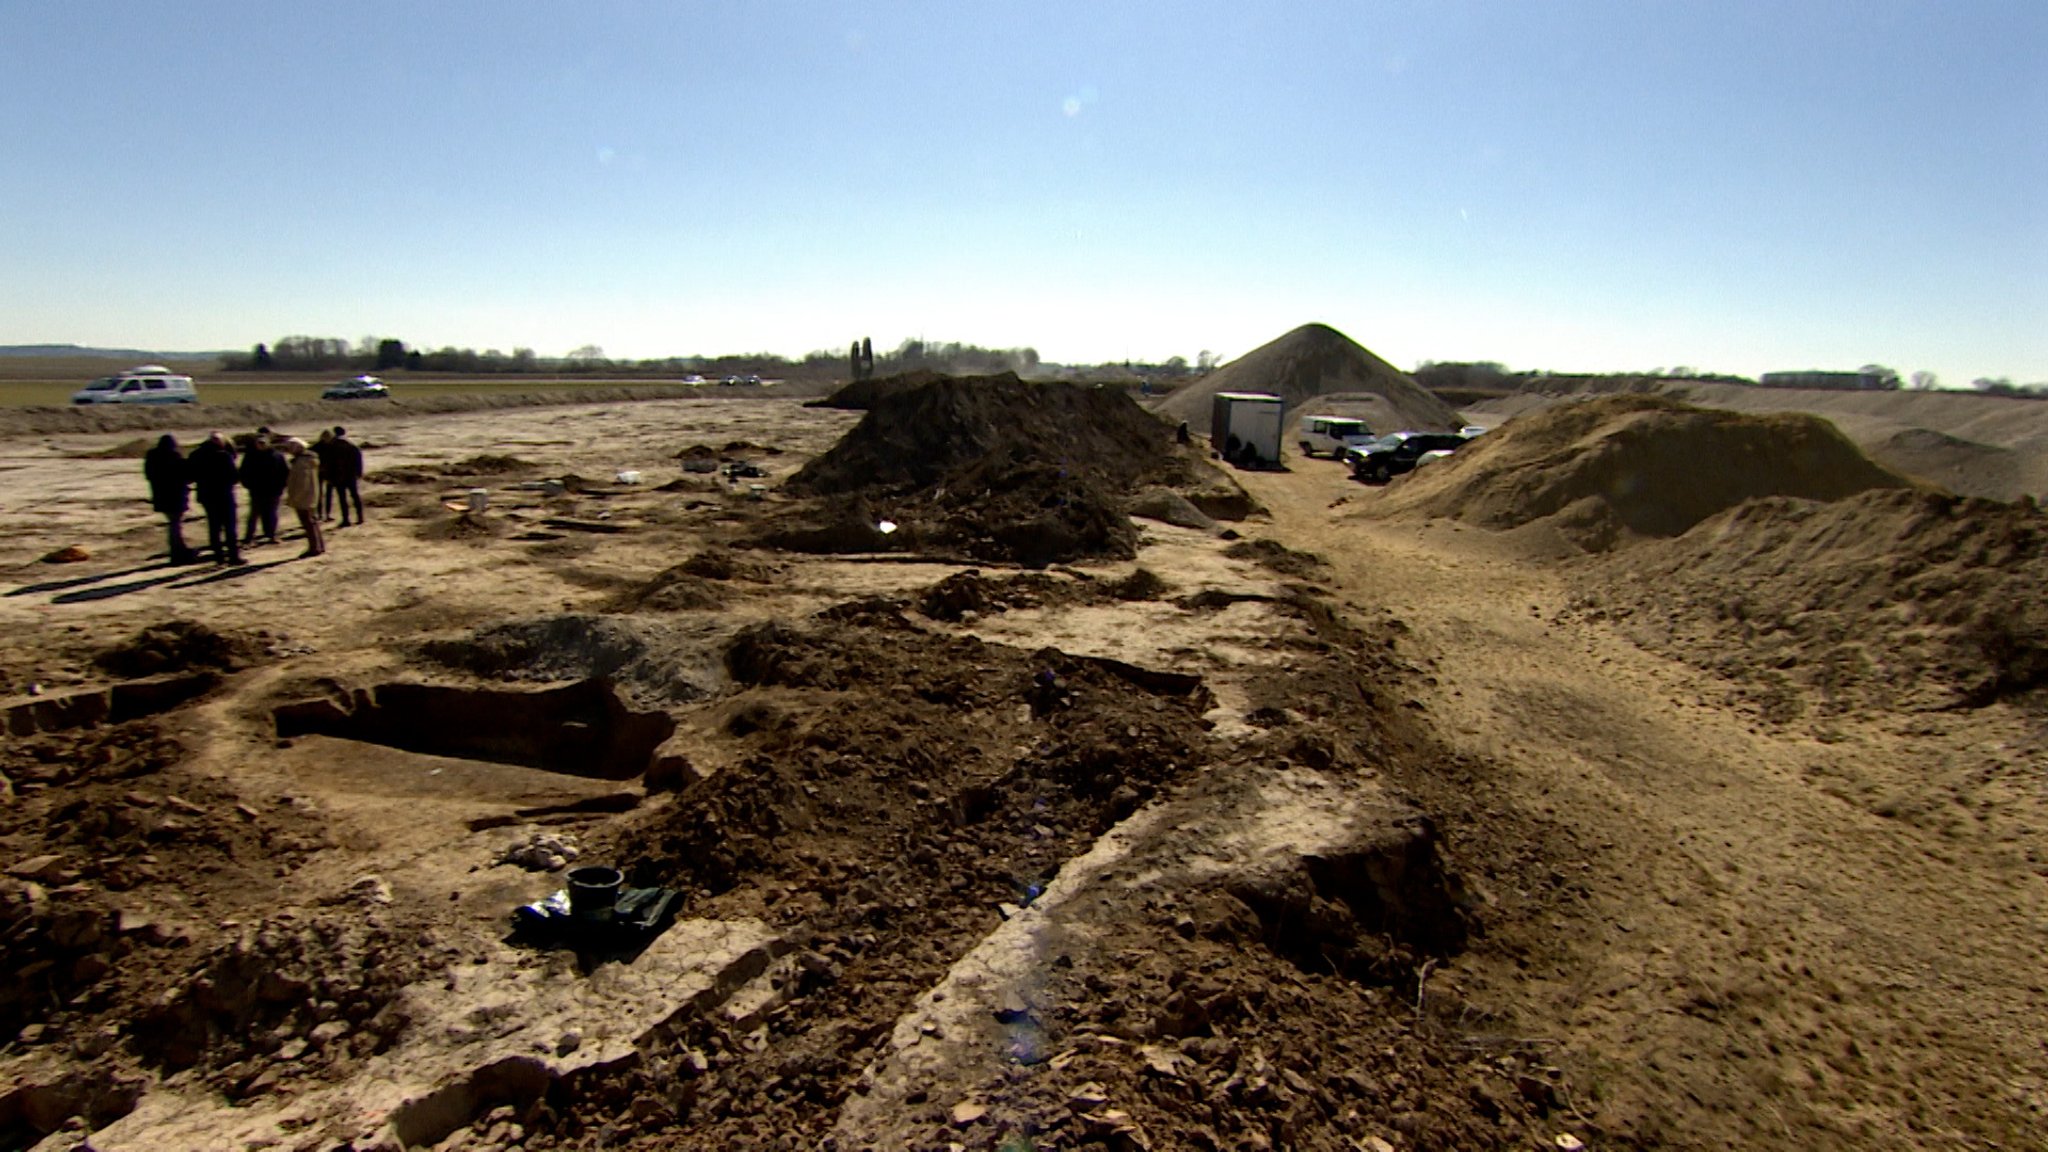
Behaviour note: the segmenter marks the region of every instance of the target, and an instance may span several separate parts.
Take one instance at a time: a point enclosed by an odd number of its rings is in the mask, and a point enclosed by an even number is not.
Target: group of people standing
[[[245,438],[238,456],[236,444],[218,430],[188,452],[182,451],[174,435],[166,434],[145,454],[144,467],[154,509],[167,519],[169,563],[179,565],[199,562],[200,552],[185,543],[182,524],[195,495],[208,524],[208,546],[217,565],[244,565],[241,547],[255,545],[260,527],[264,543],[278,544],[278,513],[280,502],[294,511],[307,541],[302,557],[320,556],[327,549],[322,522],[333,518],[334,505],[339,504],[343,528],[364,520],[358,485],[365,469],[361,449],[347,437],[345,428],[338,426],[323,432],[311,446],[301,438],[276,436],[266,427]],[[248,492],[247,516],[238,545],[236,487]]]

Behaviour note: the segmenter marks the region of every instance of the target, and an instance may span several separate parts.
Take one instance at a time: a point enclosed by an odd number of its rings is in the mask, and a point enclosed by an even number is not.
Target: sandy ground
[[[676,796],[527,766],[436,756],[323,735],[277,740],[270,713],[281,702],[395,680],[477,683],[421,657],[419,643],[505,622],[600,611],[710,544],[730,544],[784,499],[701,477],[667,492],[681,448],[747,441],[770,486],[850,428],[856,415],[759,400],[708,399],[362,420],[369,523],[333,533],[329,556],[298,561],[296,542],[254,549],[246,569],[163,568],[136,460],[94,458],[134,433],[0,439],[0,670],[16,704],[108,682],[88,658],[157,623],[190,620],[249,640],[254,657],[199,701],[92,736],[14,736],[0,864],[17,869],[28,924],[76,907],[172,927],[69,948],[67,1000],[12,1009],[30,1022],[0,1056],[6,1139],[55,1147],[1307,1147],[2037,1148],[2048,1125],[2048,830],[2040,826],[2042,720],[2021,705],[1776,725],[1711,677],[1647,650],[1574,604],[1594,573],[1526,536],[1351,515],[1374,496],[1325,460],[1240,478],[1272,513],[1236,529],[1325,559],[1261,565],[1208,533],[1146,522],[1138,561],[1056,570],[1028,589],[986,569],[996,603],[951,619],[919,599],[961,565],[761,553],[754,578],[718,582],[716,605],[631,618],[664,638],[677,745],[707,783]],[[593,850],[662,863],[687,898],[680,953],[648,952],[661,977],[561,994],[533,990],[598,979],[504,940],[507,909],[562,882],[491,862],[535,828],[517,813],[625,790],[638,810],[559,823]],[[285,971],[343,960],[363,971],[330,991],[210,1005],[240,955]],[[81,849],[71,795],[147,815],[148,842]],[[149,776],[35,775],[35,757],[121,758],[148,738],[173,742]],[[1136,688],[1080,656],[1201,676],[1200,700]],[[723,654],[744,628],[781,626],[770,671],[737,680]],[[212,1020],[206,1051],[187,1061],[153,1032],[157,1018]],[[1045,718],[1025,702],[1033,670],[1059,665],[1077,688]],[[212,841],[165,832],[166,796],[199,810]],[[1099,592],[1143,567],[1168,590],[1126,601]],[[492,493],[483,528],[442,507],[475,486]],[[517,474],[448,474],[483,454],[527,461]],[[569,472],[594,485],[552,497],[516,484]],[[124,1107],[65,1084],[81,1070],[128,1093]],[[229,1020],[262,1020],[267,1041],[219,1035]],[[1331,876],[1331,860],[1380,870],[1371,884]],[[543,1089],[477,1072],[533,1065]],[[709,857],[702,812],[734,829]],[[91,558],[59,566],[38,558],[73,544]],[[348,1027],[306,1051],[322,1017]]]

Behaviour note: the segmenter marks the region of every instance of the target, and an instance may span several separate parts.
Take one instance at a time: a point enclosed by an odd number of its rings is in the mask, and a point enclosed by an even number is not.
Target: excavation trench
[[[656,764],[657,751],[675,730],[675,721],[665,713],[633,710],[623,703],[607,679],[596,678],[542,690],[495,689],[396,682],[348,692],[343,698],[325,697],[286,703],[272,712],[278,738],[316,734],[377,744],[413,752],[538,768],[573,776],[616,781],[640,777]]]

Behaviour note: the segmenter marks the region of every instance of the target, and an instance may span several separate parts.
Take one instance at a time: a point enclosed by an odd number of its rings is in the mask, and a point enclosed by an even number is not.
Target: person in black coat
[[[347,439],[345,427],[337,426],[332,429],[333,435],[326,458],[331,486],[338,503],[343,527],[350,526],[350,502],[354,503],[355,523],[360,524],[364,518],[358,484],[364,473],[364,460],[360,447]]]
[[[187,462],[174,436],[165,433],[144,455],[144,473],[150,488],[152,507],[166,518],[168,539],[167,559],[171,565],[191,564],[197,560],[197,553],[187,545],[183,537],[182,522],[189,506],[188,492],[190,480]]]
[[[215,431],[188,455],[187,462],[196,497],[207,517],[210,546],[217,564],[236,565],[243,563],[237,540],[235,489],[239,479],[234,451],[222,433]]]
[[[244,453],[238,471],[241,486],[247,491],[249,503],[242,542],[245,547],[254,544],[259,523],[266,543],[277,544],[279,504],[287,482],[289,463],[267,435],[259,435]]]

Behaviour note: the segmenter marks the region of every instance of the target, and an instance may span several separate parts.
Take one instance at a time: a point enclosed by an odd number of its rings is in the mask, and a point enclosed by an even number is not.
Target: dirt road
[[[1242,478],[1273,511],[1275,536],[1328,558],[1339,593],[1367,613],[1383,608],[1412,630],[1412,651],[1429,669],[1417,699],[1428,727],[1486,778],[1468,794],[1418,781],[1457,855],[1484,857],[1500,824],[1552,828],[1584,853],[1578,867],[1525,878],[1532,890],[1483,892],[1506,936],[1453,967],[1471,1000],[1506,1014],[1577,1074],[1603,1121],[1652,1144],[1739,1147],[2030,1147],[2048,1128],[2048,978],[2040,950],[2048,925],[2048,879],[2013,841],[1883,816],[1857,799],[1915,762],[1984,754],[1995,739],[1955,738],[1950,717],[1852,716],[1817,733],[1771,727],[1694,669],[1641,650],[1603,621],[1572,611],[1591,564],[1539,561],[1529,543],[1443,521],[1380,521],[1352,515],[1379,496],[1321,462],[1297,462],[1294,472]],[[2023,737],[2024,718],[1985,715],[1993,736]]]

